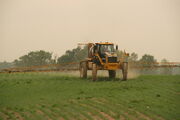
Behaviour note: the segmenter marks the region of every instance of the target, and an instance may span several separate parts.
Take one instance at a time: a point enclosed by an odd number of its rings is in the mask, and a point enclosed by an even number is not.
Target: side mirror
[[[118,50],[118,45],[116,45],[116,50]]]

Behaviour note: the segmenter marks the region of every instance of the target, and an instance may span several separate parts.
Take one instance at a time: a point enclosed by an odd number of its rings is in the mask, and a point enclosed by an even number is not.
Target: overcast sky
[[[44,50],[52,52],[56,55],[60,56],[68,49],[76,48],[78,43],[96,42],[103,41],[108,41],[113,42],[119,45],[119,49],[124,50],[131,53],[135,52],[139,54],[139,58],[146,53],[154,55],[156,59],[160,60],[164,58],[176,62],[180,61],[180,0],[0,0],[0,61],[12,61],[31,51],[38,50]]]

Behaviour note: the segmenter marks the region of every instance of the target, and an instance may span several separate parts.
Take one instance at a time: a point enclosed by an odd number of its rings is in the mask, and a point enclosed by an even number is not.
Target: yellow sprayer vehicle
[[[116,52],[118,50],[118,46],[116,44],[116,47],[113,43],[105,42],[101,42],[99,43],[90,43],[86,44],[88,48],[88,58],[80,62],[79,68],[80,72],[80,77],[83,78],[87,78],[87,72],[88,70],[92,70],[92,79],[94,82],[97,78],[97,71],[100,70],[108,70],[110,79],[111,78],[115,78],[116,76],[116,70],[121,69],[122,71],[123,76],[123,80],[127,80],[128,68],[128,63],[127,58],[129,55],[129,54],[124,52],[122,58],[118,59]]]

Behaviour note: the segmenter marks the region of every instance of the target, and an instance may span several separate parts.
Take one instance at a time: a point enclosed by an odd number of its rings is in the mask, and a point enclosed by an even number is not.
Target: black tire
[[[116,76],[116,71],[114,70],[110,70],[108,71],[109,73],[109,78],[115,78]]]
[[[80,77],[83,78],[87,78],[87,63],[86,62],[82,62],[80,65]]]
[[[128,64],[129,63],[125,62],[123,64],[122,72],[123,76],[123,80],[127,80],[128,72]]]
[[[94,64],[92,66],[92,80],[95,81],[96,81],[97,77],[97,66],[98,65]]]

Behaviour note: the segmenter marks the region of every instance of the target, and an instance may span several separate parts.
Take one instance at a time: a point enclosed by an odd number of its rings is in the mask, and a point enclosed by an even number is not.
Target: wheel
[[[87,78],[87,66],[86,62],[82,62],[80,65],[80,77],[83,78]]]
[[[92,80],[95,81],[96,81],[97,77],[97,66],[98,65],[94,64],[92,66]]]
[[[114,70],[110,70],[108,71],[109,73],[109,78],[115,78],[116,76],[116,71]]]
[[[125,62],[123,64],[122,72],[123,76],[123,80],[127,80],[128,70],[128,64],[129,63]]]

